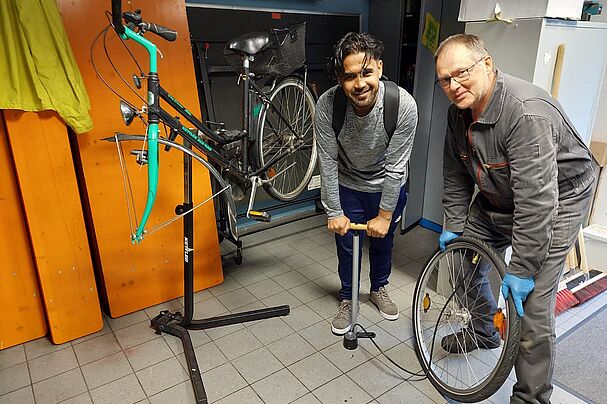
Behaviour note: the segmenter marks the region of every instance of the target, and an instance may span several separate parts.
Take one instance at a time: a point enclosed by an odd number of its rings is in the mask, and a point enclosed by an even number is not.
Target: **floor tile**
[[[325,295],[318,299],[308,302],[307,306],[311,308],[323,318],[332,320],[332,319],[337,313],[339,306],[339,301],[334,296],[330,295]]]
[[[0,370],[0,395],[1,395],[20,389],[30,384],[30,377],[28,369],[28,364],[24,362],[24,363],[19,364]]]
[[[354,382],[374,398],[376,398],[385,393],[402,382],[402,378],[377,359],[372,359],[366,362],[350,371],[347,374]]]
[[[226,314],[229,310],[215,297],[214,297],[201,302],[194,305],[193,318],[196,319],[202,319],[216,316]]]
[[[231,363],[227,363],[202,374],[203,379],[209,402],[214,402],[235,392],[247,386],[246,382]]]
[[[208,371],[225,363],[229,361],[228,360],[215,344],[213,341],[198,347],[194,350],[199,368],[201,373]],[[180,354],[178,358],[184,370],[188,370],[187,362],[185,354]]]
[[[149,402],[153,404],[164,404],[168,403],[173,404],[189,404],[197,402],[196,401],[195,393],[191,381],[188,380],[150,397]]]
[[[373,398],[368,394],[353,381],[345,375],[343,375],[324,385],[313,391],[313,394],[323,403],[367,403]]]
[[[296,271],[305,277],[310,280],[315,280],[331,274],[332,274],[332,271],[317,262],[315,262],[310,264],[296,269]],[[310,257],[314,259],[316,257],[312,256]],[[310,255],[312,252],[310,250]]]
[[[310,308],[308,306],[302,305],[291,310],[291,312],[288,316],[284,317],[284,321],[292,328],[296,331],[303,329],[320,321],[324,319]]]
[[[263,347],[240,357],[232,361],[234,366],[249,384],[251,384],[277,371],[281,370],[284,366],[267,348]]]
[[[171,358],[163,362],[158,363],[135,373],[144,390],[147,395],[151,396],[185,381],[189,379],[189,375],[183,368],[176,358]]]
[[[70,347],[39,357],[28,362],[30,375],[33,383],[37,382],[78,367],[78,363],[72,347]]]
[[[376,399],[381,404],[402,404],[423,403],[427,403],[431,400],[417,389],[410,383],[405,380],[398,385]]]
[[[150,320],[140,322],[120,329],[114,332],[116,338],[123,349],[127,349],[134,346],[160,337],[150,326]]]
[[[339,341],[321,351],[323,355],[343,372],[347,372],[352,369],[371,359],[374,356],[364,349],[359,348],[351,351],[344,348],[343,345],[343,340],[339,340]]]
[[[282,338],[294,333],[294,330],[285,323],[282,317],[276,317],[272,318],[266,319],[257,322],[247,327],[252,334],[264,345],[267,345]]]
[[[24,346],[27,360],[29,360],[57,351],[64,349],[72,345],[69,343],[70,342],[58,345],[52,344],[48,337],[44,337],[25,343]]]
[[[257,300],[258,299],[245,288],[241,288],[230,292],[226,293],[219,296],[216,298],[229,310],[233,310],[244,306]]]
[[[246,268],[239,268],[239,270],[231,272],[231,276],[240,284],[243,286],[247,286],[258,282],[268,278],[266,274],[262,271],[254,267],[248,267]]]
[[[112,330],[114,331],[139,323],[143,321],[148,321],[149,319],[146,313],[142,310],[135,312],[130,314],[115,318],[108,317],[107,320]]]
[[[33,384],[34,396],[37,403],[52,404],[74,397],[87,392],[87,385],[86,385],[80,369],[73,369],[73,370],[66,372],[40,382]]]
[[[229,360],[232,360],[261,347],[262,345],[252,333],[248,329],[244,328],[243,329],[224,337],[218,339],[214,341],[218,347]]]
[[[73,348],[79,363],[81,366],[115,353],[122,350],[116,338],[112,332],[86,341],[76,345]]]
[[[71,341],[71,345],[75,347],[77,345],[87,341],[91,339],[94,339],[104,335],[111,334],[113,331],[109,324],[105,315],[103,317],[103,321],[104,325],[102,329],[99,331],[79,338]]]
[[[287,291],[284,291],[261,300],[262,302],[267,307],[279,306],[284,305],[289,305],[291,309],[301,306],[303,303],[294,296]]]
[[[0,370],[25,362],[26,360],[25,352],[23,344],[22,344],[5,349],[0,350]]]
[[[298,332],[301,336],[317,350],[321,350],[333,344],[337,341],[342,339],[344,337],[340,337],[333,334],[331,330],[331,324],[327,321],[322,321],[299,331]]]
[[[286,367],[316,352],[316,350],[298,334],[292,334],[269,345],[268,348]]]
[[[92,404],[93,402],[92,398],[91,397],[90,392],[86,392],[61,402],[61,404]]]
[[[230,275],[224,274],[224,281],[220,284],[208,289],[208,291],[211,295],[216,297],[229,292],[233,291],[242,287],[243,286],[239,283],[232,277]]]
[[[0,402],[4,404],[35,404],[32,388],[29,384],[28,386],[22,388],[6,394],[4,395],[0,395]]]
[[[81,368],[88,387],[92,389],[132,373],[133,371],[123,352],[120,352],[96,361],[83,366]]]
[[[133,403],[145,399],[146,396],[134,373],[122,378],[109,383],[95,389],[92,389],[90,393],[95,404]]]
[[[255,391],[250,387],[248,386],[218,401],[217,404],[244,404],[242,403],[251,404],[264,404]]]
[[[295,296],[298,299],[304,303],[308,303],[315,300],[327,295],[327,292],[319,286],[312,282],[308,282],[290,289],[289,292]]]
[[[279,275],[272,279],[281,286],[286,289],[290,289],[310,281],[305,277],[293,269],[292,271]]]
[[[316,353],[293,364],[288,367],[289,371],[310,390],[313,390],[343,374],[339,369],[328,360],[321,353]]]
[[[266,404],[281,404],[291,402],[309,392],[307,388],[290,373],[286,368],[255,383],[251,386],[259,395]]]
[[[246,289],[254,295],[257,299],[261,300],[268,297],[284,291],[284,288],[275,282],[271,279],[266,279],[257,283],[247,286]]]
[[[169,347],[163,338],[157,338],[142,344],[126,349],[124,353],[134,371],[140,370],[170,358],[174,356],[174,354]],[[180,344],[181,340],[175,338]]]
[[[292,402],[292,404],[322,404],[314,395],[313,393],[309,393],[305,395]]]

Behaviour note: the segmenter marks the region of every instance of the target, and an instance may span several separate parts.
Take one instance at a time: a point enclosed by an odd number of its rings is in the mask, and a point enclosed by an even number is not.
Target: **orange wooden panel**
[[[21,200],[5,132],[2,116],[0,116],[0,213],[0,270],[0,305],[3,309],[0,318],[0,350],[43,336],[48,333],[38,286],[38,281],[28,238],[27,227],[22,207]]]
[[[82,0],[75,3],[70,0],[59,0],[58,5],[91,101],[91,114],[94,124],[93,131],[77,136],[97,243],[104,285],[111,317],[116,317],[183,295],[183,234],[181,219],[147,237],[138,246],[131,245],[129,219],[121,171],[116,145],[100,140],[118,131],[143,135],[145,129],[139,121],[126,128],[119,112],[119,100],[96,76],[91,63],[89,51],[93,39],[102,28],[109,24],[104,11],[110,10],[110,1]],[[158,67],[161,84],[195,114],[199,115],[199,105],[184,0],[154,1],[123,1],[124,10],[143,9],[143,19],[173,28],[180,33],[177,41],[170,43],[148,33],[150,39],[157,43],[165,59],[159,59]],[[209,203],[195,211],[195,285],[196,291],[223,282],[213,204]],[[174,150],[168,153],[161,151],[159,187],[156,202],[147,227],[150,228],[174,216],[175,206],[183,201],[182,153]],[[137,214],[141,215],[147,193],[147,167],[140,168],[129,154],[130,149],[141,148],[141,143],[124,147]],[[138,106],[143,104],[120,80],[107,61],[102,47],[98,45],[93,54],[102,74],[114,89]],[[139,72],[114,33],[110,31],[107,36],[108,49],[113,62],[130,83],[132,74]],[[211,195],[209,174],[195,164],[194,202],[200,202]],[[147,73],[147,59],[143,49],[127,41]],[[145,98],[145,87],[137,93]]]
[[[38,113],[9,110],[4,110],[4,114],[7,133],[12,151],[25,210],[52,341],[58,344],[101,330],[103,325],[88,242],[66,126],[54,111],[46,111]]]

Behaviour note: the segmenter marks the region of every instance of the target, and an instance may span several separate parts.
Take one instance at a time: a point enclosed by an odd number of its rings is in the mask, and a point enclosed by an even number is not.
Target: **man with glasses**
[[[548,403],[552,392],[555,332],[554,310],[558,285],[566,256],[576,239],[578,231],[589,207],[594,178],[591,154],[557,101],[537,86],[504,73],[494,68],[492,59],[481,40],[473,35],[461,34],[449,37],[441,43],[435,54],[437,84],[452,103],[449,109],[443,160],[445,225],[439,239],[441,249],[461,234],[482,239],[501,253],[511,244],[513,252],[501,289],[505,299],[511,294],[521,321],[519,352],[515,364],[516,380],[510,402]],[[481,267],[471,280],[485,303],[477,303],[476,318],[468,328],[444,337],[441,343],[444,350],[454,353],[463,353],[478,349],[491,349],[500,346],[499,336],[490,320],[497,309],[493,295],[485,277],[486,269]],[[475,184],[479,191],[474,198]]]
[[[391,272],[393,234],[401,217],[407,197],[404,185],[408,176],[408,163],[412,148],[417,121],[417,108],[413,97],[401,88],[397,89],[398,110],[394,132],[389,135],[384,124],[384,95],[387,86],[380,80],[383,70],[382,53],[384,48],[381,41],[367,33],[350,32],[336,43],[333,56],[329,65],[329,72],[339,83],[325,92],[318,100],[314,124],[317,140],[321,182],[321,200],[328,217],[328,229],[335,234],[338,259],[338,271],[341,283],[339,310],[331,325],[332,332],[341,335],[350,330],[350,315],[352,307],[352,260],[361,258],[353,256],[350,223],[366,223],[370,244],[369,252],[370,272],[370,301],[376,305],[381,315],[388,320],[396,320],[399,316],[398,306],[390,299],[385,287]],[[337,90],[345,97],[345,117],[341,129],[334,129],[334,101],[337,106]]]

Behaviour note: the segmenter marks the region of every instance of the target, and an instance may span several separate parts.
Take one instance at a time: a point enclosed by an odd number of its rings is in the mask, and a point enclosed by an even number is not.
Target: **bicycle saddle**
[[[245,34],[238,38],[232,40],[226,45],[226,49],[228,49],[238,53],[243,53],[251,56],[256,54],[263,50],[268,46],[270,42],[270,38],[267,32],[255,32],[251,33]]]

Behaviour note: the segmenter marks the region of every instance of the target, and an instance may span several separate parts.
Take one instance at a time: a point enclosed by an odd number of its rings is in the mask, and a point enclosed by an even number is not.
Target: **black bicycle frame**
[[[261,167],[255,170],[248,171],[249,161],[248,152],[251,133],[250,132],[251,125],[249,108],[252,95],[250,91],[251,87],[264,104],[268,105],[275,111],[286,126],[299,140],[304,134],[297,133],[290,123],[282,113],[272,102],[264,91],[250,78],[244,81],[244,90],[245,96],[243,120],[244,136],[240,139],[242,148],[241,160],[242,168],[235,166],[221,154],[221,146],[228,143],[225,138],[220,136],[197,118],[174,97],[158,84],[155,98],[164,100],[184,118],[197,129],[198,134],[182,124],[179,117],[175,117],[158,105],[157,109],[160,120],[169,126],[215,163],[227,170],[242,182],[246,182],[251,176],[256,176],[266,171],[273,165],[291,152],[283,151],[272,158]],[[206,139],[211,139],[216,145],[210,143]],[[306,82],[303,89],[305,97]],[[199,135],[204,135],[206,140]]]

